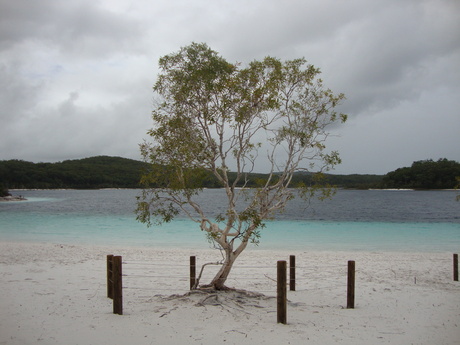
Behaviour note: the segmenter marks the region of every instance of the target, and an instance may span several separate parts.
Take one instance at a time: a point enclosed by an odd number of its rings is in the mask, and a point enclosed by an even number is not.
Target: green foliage
[[[116,157],[99,156],[77,160],[69,160],[57,163],[34,163],[17,160],[0,161],[0,183],[10,189],[56,189],[63,188],[86,189],[109,188],[139,188],[139,181],[143,171],[147,168],[146,164],[139,161]]]
[[[18,160],[0,161],[0,191],[6,192],[10,189],[48,189],[71,188],[80,189],[117,188],[140,188],[140,181],[142,177],[151,181],[156,180],[157,184],[151,184],[152,188],[164,188],[169,180],[167,177],[171,170],[163,166],[157,165],[153,166],[139,161],[123,158],[98,156],[77,160],[71,160],[60,163],[34,163]],[[378,175],[339,175],[327,174],[325,182],[345,188],[370,188],[381,182],[382,176]],[[259,188],[266,184],[270,175],[258,173],[248,173],[245,180],[236,181],[235,187]],[[222,188],[223,184],[211,173],[203,170],[197,175],[194,184],[200,188]],[[293,176],[290,187],[308,186],[313,185],[312,174],[298,173]],[[229,182],[234,183],[237,177],[236,172],[228,172]],[[153,176],[146,176],[146,172]]]
[[[344,98],[343,94],[335,94],[323,86],[322,80],[318,78],[320,71],[303,59],[284,61],[271,57],[258,61],[253,61],[244,67],[240,64],[228,62],[216,52],[203,43],[193,43],[175,53],[162,57],[159,61],[161,72],[153,88],[158,99],[152,114],[154,126],[148,133],[153,141],[141,144],[141,151],[145,161],[151,164],[151,168],[142,178],[144,191],[138,202],[138,219],[149,224],[169,221],[179,212],[183,212],[200,224],[201,228],[225,250],[230,250],[236,238],[244,245],[250,240],[257,242],[265,220],[282,211],[288,200],[292,199],[297,191],[290,188],[298,182],[296,174],[300,172],[325,172],[341,162],[337,152],[325,153],[325,144],[328,134],[326,129],[334,123],[346,121],[346,115],[335,112],[335,108]],[[228,198],[227,210],[216,222],[207,218],[206,213],[195,201],[195,197],[206,184],[223,187]],[[309,192],[299,194],[307,199],[319,191],[322,197],[330,196],[331,189],[328,185],[316,183],[314,174],[308,176],[313,182],[302,181],[303,189]],[[271,167],[267,174],[254,174],[253,169],[259,157],[259,151],[263,151]],[[237,187],[256,189],[251,193],[237,190]],[[167,167],[164,173],[158,173],[158,166]]]
[[[0,185],[0,197],[10,196],[9,195],[11,194],[8,191],[8,189],[2,185]]]
[[[409,167],[400,168],[385,175],[382,182],[382,188],[399,188],[422,189],[453,189],[456,185],[456,177],[460,175],[460,163],[443,158],[436,161],[431,160],[416,161]]]
[[[345,175],[341,175],[327,174],[326,177],[327,182],[338,187],[348,189],[363,189],[378,188],[381,184],[384,175],[355,174]]]

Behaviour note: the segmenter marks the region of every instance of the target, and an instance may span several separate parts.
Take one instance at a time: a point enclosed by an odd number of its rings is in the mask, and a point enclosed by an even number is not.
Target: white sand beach
[[[231,293],[223,293],[213,296],[197,293],[186,295],[189,289],[189,255],[197,255],[197,265],[218,259],[218,252],[208,250],[194,251],[169,249],[98,247],[72,245],[17,243],[1,242],[0,247],[0,344],[236,344],[460,344],[460,283],[452,280],[452,253],[300,252],[269,251],[249,249],[240,258],[227,285],[236,288],[261,293],[266,296],[237,296]],[[276,260],[289,260],[289,255],[296,255],[297,273],[296,291],[288,291],[287,325],[276,323]],[[112,314],[112,301],[107,298],[106,275],[106,254],[123,255],[123,316]],[[356,286],[355,309],[346,309],[347,260],[356,260]],[[204,283],[211,277],[214,266],[205,272]]]

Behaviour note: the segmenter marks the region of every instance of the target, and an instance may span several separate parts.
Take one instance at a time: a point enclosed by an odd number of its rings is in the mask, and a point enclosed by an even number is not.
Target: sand
[[[289,252],[248,249],[240,259],[228,283],[229,286],[263,294],[259,295],[228,293],[213,295],[198,293],[189,294],[189,255],[197,255],[197,265],[218,259],[218,252],[207,250],[184,250],[145,248],[125,248],[0,242],[0,249],[0,344],[265,344],[460,344],[460,283],[452,280],[452,253],[303,252]],[[296,291],[288,291],[288,304],[287,325],[276,323],[276,260],[288,260],[291,254],[296,255],[297,271]],[[107,298],[106,275],[106,254],[123,255],[123,302],[124,316],[112,314],[112,301]],[[356,260],[356,286],[355,309],[346,309],[347,260]],[[201,282],[208,282],[216,266],[209,266]]]

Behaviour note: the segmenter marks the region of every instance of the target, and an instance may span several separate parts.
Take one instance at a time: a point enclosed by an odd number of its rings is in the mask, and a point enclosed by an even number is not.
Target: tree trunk
[[[246,246],[247,245],[242,243],[235,252],[230,244],[225,251],[225,257],[224,262],[222,266],[211,282],[210,286],[217,290],[221,290],[226,289],[225,283],[230,273],[234,263],[239,255]]]
[[[239,256],[244,250],[247,247],[249,239],[255,228],[253,224],[246,230],[241,242],[235,250],[233,250],[233,241],[227,241],[226,237],[220,239],[219,243],[223,249],[225,256],[222,266],[211,282],[207,287],[211,287],[217,290],[222,290],[226,289],[225,283],[230,273],[234,263]]]
[[[224,262],[222,266],[209,285],[217,290],[220,290],[225,289],[225,283],[229,275],[234,262],[236,258],[236,257],[233,256],[233,253],[231,249],[227,250],[225,250],[225,257]]]

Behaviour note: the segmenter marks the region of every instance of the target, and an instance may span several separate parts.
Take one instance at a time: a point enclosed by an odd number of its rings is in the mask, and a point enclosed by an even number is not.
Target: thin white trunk
[[[246,235],[243,240],[236,250],[233,250],[233,246],[229,243],[227,243],[224,249],[225,257],[222,266],[213,279],[209,285],[218,290],[225,289],[225,283],[231,271],[236,260],[239,256],[244,250],[247,246],[250,235]]]

